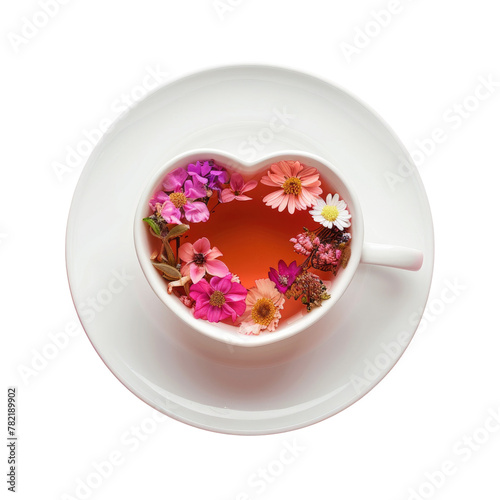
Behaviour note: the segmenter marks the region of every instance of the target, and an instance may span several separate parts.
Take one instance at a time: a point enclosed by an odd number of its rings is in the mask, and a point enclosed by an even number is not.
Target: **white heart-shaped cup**
[[[315,155],[299,151],[284,151],[262,158],[255,162],[248,162],[241,160],[230,154],[217,150],[203,149],[205,150],[192,150],[174,158],[167,163],[147,182],[137,207],[134,223],[134,239],[137,256],[145,277],[158,297],[169,309],[190,326],[202,334],[222,342],[233,345],[255,347],[273,343],[285,339],[309,328],[332,308],[342,296],[351,282],[360,263],[391,267],[411,271],[418,271],[422,266],[423,254],[420,250],[387,244],[383,245],[365,242],[363,216],[357,196],[341,172],[334,165]],[[341,269],[330,284],[328,292],[331,297],[323,302],[321,306],[280,323],[276,331],[262,333],[258,335],[241,335],[237,327],[223,323],[209,323],[208,321],[194,318],[192,310],[185,306],[175,294],[168,294],[167,283],[151,262],[150,257],[153,251],[153,246],[149,232],[143,220],[150,215],[149,199],[159,190],[167,173],[179,167],[185,167],[190,163],[211,158],[219,165],[224,166],[233,171],[240,171],[246,178],[257,177],[260,172],[264,173],[271,164],[283,160],[297,160],[318,170],[322,179],[336,190],[345,201],[352,216],[353,226],[351,244],[351,257],[345,269]]]

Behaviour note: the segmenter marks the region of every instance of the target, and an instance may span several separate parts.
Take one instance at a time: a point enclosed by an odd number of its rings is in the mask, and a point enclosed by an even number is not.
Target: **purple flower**
[[[189,164],[187,168],[187,173],[191,176],[196,179],[203,184],[208,184],[208,177],[212,169],[211,164],[207,161],[201,162],[197,160],[196,164]]]
[[[223,184],[227,184],[230,180],[228,172],[224,168],[214,164],[210,173],[209,180],[208,184],[210,188],[215,189],[221,189]]]
[[[230,178],[229,174],[225,168],[218,165],[214,163],[208,177],[208,182],[207,187],[213,191],[217,192],[218,198],[220,203],[222,203],[221,193],[224,186],[226,184],[229,182]]]
[[[297,277],[303,270],[294,260],[288,267],[283,260],[280,260],[278,264],[278,270],[271,268],[268,274],[269,278],[274,282],[279,292],[284,293],[292,286]]]

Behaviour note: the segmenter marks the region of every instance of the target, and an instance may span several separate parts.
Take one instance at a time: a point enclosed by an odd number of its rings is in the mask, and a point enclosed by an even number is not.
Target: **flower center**
[[[283,186],[282,186],[285,194],[291,194],[297,196],[301,193],[302,189],[302,184],[300,179],[296,177],[290,177],[284,182]]]
[[[174,192],[169,195],[170,200],[174,205],[176,208],[180,208],[184,206],[187,202],[187,199],[184,193],[178,192]]]
[[[253,321],[258,324],[266,326],[270,324],[273,319],[275,314],[276,308],[271,300],[267,298],[260,298],[253,307],[251,313]]]
[[[339,214],[339,209],[335,206],[326,205],[323,209],[322,208],[321,214],[326,220],[332,222],[336,220]]]
[[[214,291],[210,297],[209,302],[211,306],[215,306],[220,308],[224,305],[226,301],[225,297],[223,293],[219,291]]]
[[[197,253],[195,254],[194,255],[193,261],[196,265],[200,266],[204,265],[206,261],[205,255],[202,253]]]
[[[286,286],[288,285],[288,276],[280,275],[278,275],[278,280],[281,285]]]

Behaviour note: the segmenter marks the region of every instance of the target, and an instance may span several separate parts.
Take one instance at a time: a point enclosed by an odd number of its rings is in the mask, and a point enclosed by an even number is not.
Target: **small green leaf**
[[[169,240],[180,236],[190,229],[190,226],[185,224],[180,224],[178,225],[177,225],[169,232],[165,238]]]
[[[143,221],[147,222],[152,229],[156,235],[160,235],[161,230],[157,223],[153,220],[151,218],[147,217],[148,218],[144,218]]]
[[[174,267],[169,265],[165,263],[159,263],[153,262],[153,265],[159,270],[163,272],[166,278],[172,281],[175,280],[180,279],[182,276],[179,270]]]

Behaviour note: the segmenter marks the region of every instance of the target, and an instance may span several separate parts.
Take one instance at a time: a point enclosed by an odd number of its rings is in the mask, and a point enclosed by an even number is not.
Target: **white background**
[[[43,16],[39,1],[4,2],[0,18],[2,67],[0,222],[2,369],[2,424],[6,433],[6,388],[18,386],[18,499],[114,498],[299,499],[303,498],[348,499],[499,499],[500,426],[488,416],[500,412],[497,311],[498,307],[498,235],[497,231],[500,104],[499,11],[494,1],[368,0],[353,2],[317,0],[220,0],[217,10],[212,0],[70,1],[53,5],[50,20]],[[338,415],[306,429],[280,435],[251,437],[221,435],[196,429],[170,419],[151,425],[152,410],[120,384],[99,358],[81,328],[55,353],[49,346],[55,334],[77,322],[66,279],[64,253],[65,224],[70,201],[85,159],[58,178],[53,166],[84,139],[86,132],[118,116],[118,110],[151,68],[157,68],[165,82],[189,72],[215,65],[244,62],[279,64],[311,72],[340,84],[368,103],[387,120],[411,152],[425,141],[426,155],[415,153],[433,211],[436,237],[435,274],[426,317],[408,350],[390,374],[366,397]],[[300,450],[291,464],[274,469],[285,444],[294,444]],[[279,472],[254,486],[255,473],[270,468]],[[489,93],[480,89],[481,100],[472,97],[482,79],[492,81]],[[131,437],[135,427],[147,427],[142,441]],[[112,469],[95,469],[111,458],[120,457]],[[429,141],[437,127],[440,143],[432,146]],[[7,470],[7,447],[0,455]],[[45,26],[28,27],[30,20]],[[0,489],[7,490],[4,474]]]

